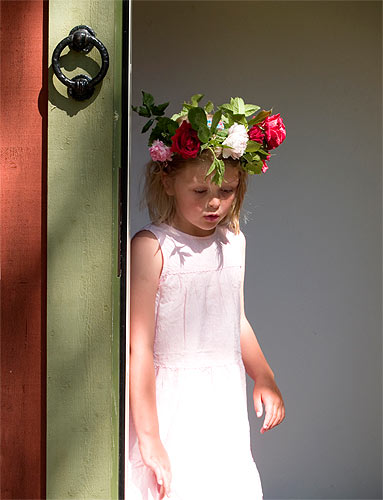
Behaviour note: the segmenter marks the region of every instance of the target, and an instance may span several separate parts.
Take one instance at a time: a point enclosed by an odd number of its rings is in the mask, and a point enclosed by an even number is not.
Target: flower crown
[[[259,111],[257,115],[251,116],[261,108],[257,105],[245,104],[241,97],[231,98],[230,103],[219,106],[215,113],[213,104],[210,100],[203,108],[199,106],[199,101],[203,98],[203,94],[192,95],[190,102],[184,102],[181,112],[170,117],[164,116],[164,112],[170,102],[155,105],[153,96],[143,91],[143,103],[139,108],[132,105],[132,109],[140,115],[149,119],[142,129],[142,133],[148,132],[156,120],[156,125],[152,128],[148,143],[150,154],[153,161],[165,165],[177,155],[185,159],[195,158],[206,149],[211,151],[213,159],[206,176],[215,171],[211,181],[221,186],[225,169],[224,159],[230,158],[239,159],[242,168],[250,174],[256,174],[265,173],[269,168],[266,162],[271,158],[269,151],[279,146],[286,139],[286,129],[280,114],[271,115],[272,109],[268,111],[264,110]]]

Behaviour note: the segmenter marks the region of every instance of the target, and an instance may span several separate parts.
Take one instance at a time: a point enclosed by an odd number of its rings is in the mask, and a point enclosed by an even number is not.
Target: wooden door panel
[[[1,278],[1,499],[39,499],[45,497],[46,363],[46,141],[47,10],[48,4],[41,0],[29,1],[1,1],[1,97]]]

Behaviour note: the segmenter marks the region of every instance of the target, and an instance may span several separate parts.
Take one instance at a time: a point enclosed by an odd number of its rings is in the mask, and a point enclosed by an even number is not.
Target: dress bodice
[[[154,363],[159,366],[190,367],[199,367],[225,364],[239,361],[241,357],[240,340],[240,297],[243,278],[244,254],[244,236],[242,232],[236,235],[225,226],[217,226],[213,234],[201,237],[188,234],[164,223],[156,224],[151,223],[142,228],[152,232],[158,240],[163,256],[163,266],[156,295],[155,316]]]

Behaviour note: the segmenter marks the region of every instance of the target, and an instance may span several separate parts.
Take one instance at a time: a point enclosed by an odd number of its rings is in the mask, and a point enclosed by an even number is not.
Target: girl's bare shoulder
[[[137,232],[131,239],[131,259],[132,269],[135,270],[144,275],[159,276],[162,270],[163,260],[161,249],[158,239],[151,231],[143,229]]]
[[[131,242],[135,241],[148,239],[156,241],[158,241],[156,237],[152,231],[144,229],[142,229],[135,233],[133,237],[131,238]]]

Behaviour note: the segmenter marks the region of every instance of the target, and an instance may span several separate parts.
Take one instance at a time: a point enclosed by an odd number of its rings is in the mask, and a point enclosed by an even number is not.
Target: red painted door
[[[40,499],[45,497],[45,431],[46,315],[46,200],[47,66],[47,34],[48,2],[41,0],[14,1],[0,0],[1,36],[1,90],[0,94],[1,118],[1,340],[1,499]]]

